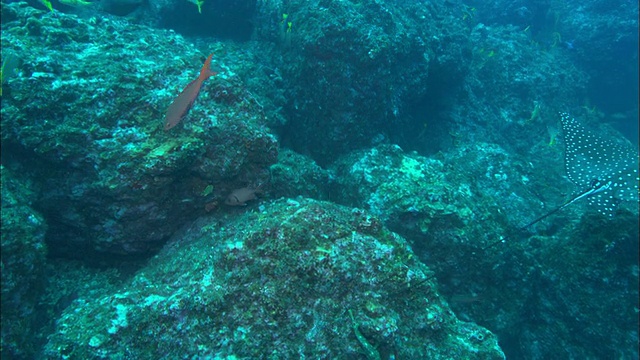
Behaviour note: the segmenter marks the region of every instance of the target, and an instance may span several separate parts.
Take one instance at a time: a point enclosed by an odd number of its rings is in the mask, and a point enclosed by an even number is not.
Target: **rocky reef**
[[[30,206],[36,191],[34,183],[24,183],[16,179],[10,170],[0,167],[2,190],[1,197],[2,201],[1,270],[1,300],[2,354],[12,354],[19,357],[28,357],[37,350],[38,341],[34,341],[34,335],[42,325],[39,316],[37,306],[43,295],[46,282],[44,262],[46,261],[47,249],[45,242],[45,235],[47,228],[44,218]]]
[[[610,116],[589,101],[607,77],[595,69],[615,68],[613,79],[628,78],[629,69],[616,66],[617,54],[624,58],[634,38],[627,33],[635,23],[621,13],[638,6],[628,2],[610,9],[595,0],[572,12],[570,4],[499,2],[475,7],[449,2],[285,0],[240,2],[164,0],[85,3],[83,1],[2,2],[2,359],[162,358],[544,359],[553,358],[637,358],[638,203],[621,203],[615,217],[607,219],[581,200],[530,227],[521,227],[565,202],[580,190],[565,177],[563,149],[567,140],[559,132],[557,112],[569,111],[597,135],[629,145],[606,120],[628,119],[633,110]],[[176,128],[163,130],[166,109],[197,76],[208,54],[214,76],[206,80]],[[582,33],[586,18],[602,26]]]
[[[301,198],[279,200],[266,205],[263,210],[232,214],[225,217],[205,217],[184,229],[118,291],[98,298],[76,300],[61,316],[55,333],[46,346],[46,356],[50,358],[133,357],[200,357],[277,358],[312,357],[413,358],[421,356],[437,359],[465,358],[474,359],[503,359],[495,335],[475,324],[459,321],[439,295],[430,270],[417,259],[404,239],[386,230],[377,218],[361,210]]]
[[[35,169],[47,190],[38,197],[34,206],[50,220],[49,241],[54,244],[50,251],[66,256],[90,252],[145,255],[157,250],[184,223],[220,203],[235,189],[266,182],[269,177],[269,166],[277,160],[278,145],[275,138],[265,126],[265,115],[260,106],[243,88],[242,81],[234,74],[233,61],[225,62],[225,51],[218,51],[214,60],[228,67],[213,82],[208,92],[200,97],[181,126],[165,133],[162,129],[164,111],[185,84],[183,80],[195,77],[203,62],[193,45],[170,31],[152,33],[122,20],[98,17],[82,20],[63,14],[56,16],[19,4],[3,7],[3,23],[9,24],[3,32],[3,48],[18,54],[23,64],[20,79],[16,79],[3,99],[3,147],[10,152],[37,159],[43,166]],[[169,47],[181,56],[173,61],[153,61],[167,56]],[[164,47],[152,46],[160,37],[165,43]]]

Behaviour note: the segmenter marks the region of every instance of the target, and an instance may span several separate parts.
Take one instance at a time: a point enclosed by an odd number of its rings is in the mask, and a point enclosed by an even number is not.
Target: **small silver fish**
[[[245,187],[243,188],[237,189],[233,191],[229,194],[225,200],[225,204],[231,206],[246,206],[246,202],[257,199],[255,193],[260,192],[259,187],[255,188],[256,187]]]

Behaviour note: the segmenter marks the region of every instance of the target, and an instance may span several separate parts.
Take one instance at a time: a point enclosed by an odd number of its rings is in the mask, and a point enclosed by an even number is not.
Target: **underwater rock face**
[[[328,198],[328,185],[331,179],[330,172],[320,167],[310,158],[297,153],[289,149],[283,148],[279,153],[278,162],[271,166],[270,196],[273,198],[302,196],[319,200],[324,200]]]
[[[508,152],[497,144],[476,142],[459,146],[455,150],[429,158],[406,152],[396,146],[382,145],[368,150],[356,151],[336,161],[331,169],[336,179],[330,192],[332,201],[363,208],[379,216],[386,226],[408,240],[417,256],[436,273],[440,291],[461,319],[478,322],[496,333],[507,356],[523,359],[532,354],[537,358],[552,358],[560,353],[576,358],[606,358],[611,352],[625,358],[637,358],[634,308],[637,298],[638,264],[637,248],[638,228],[637,202],[623,203],[613,220],[605,218],[585,200],[577,202],[530,228],[518,231],[518,228],[561,203],[576,187],[563,177],[562,151],[544,143],[537,147],[529,159]],[[506,243],[495,243],[506,236]]]
[[[3,358],[30,358],[34,355],[36,347],[35,331],[38,327],[37,320],[36,307],[45,285],[44,271],[45,267],[46,249],[44,238],[47,227],[42,216],[35,211],[28,205],[33,195],[33,190],[17,179],[4,166],[0,166],[1,171],[2,207],[1,258],[2,269],[1,273],[2,344],[1,350]]]
[[[589,74],[589,81],[584,86],[591,99],[598,99],[598,107],[605,112],[617,112],[625,118],[609,119],[619,130],[626,129],[634,135],[637,131],[637,107],[626,108],[625,104],[637,104],[637,66],[618,66],[623,62],[636,63],[636,56],[638,45],[638,1],[586,1],[577,6],[578,2],[539,2],[533,3],[524,1],[499,0],[477,4],[479,16],[483,18],[485,24],[508,23],[518,26],[520,30],[527,29],[535,41],[548,47],[571,55],[573,65]],[[636,123],[635,127],[620,127],[626,123],[632,125]],[[532,16],[536,21],[528,21]]]
[[[159,248],[174,231],[198,215],[211,210],[235,189],[262,183],[268,179],[268,167],[277,160],[277,141],[264,126],[265,116],[260,105],[244,88],[236,73],[224,64],[224,52],[213,49],[216,68],[221,68],[220,74],[206,83],[192,109],[180,125],[166,132],[161,129],[166,109],[178,94],[196,75],[205,58],[174,32],[149,29],[105,17],[82,19],[61,13],[51,14],[18,4],[2,5],[4,17],[2,45],[14,51],[23,61],[21,73],[12,79],[2,101],[2,145],[16,155],[16,161],[28,163],[38,158],[43,165],[35,170],[43,189],[33,206],[43,214],[49,226],[47,238],[53,254],[81,258],[97,252],[124,254],[146,254]]]
[[[415,153],[406,153],[396,145],[381,145],[367,150],[357,151],[341,158],[333,164],[332,170],[335,174],[336,180],[333,185],[332,200],[345,205],[365,208],[383,219],[389,228],[411,239],[428,237],[430,241],[451,243],[452,239],[473,243],[477,246],[483,239],[477,236],[491,225],[504,220],[504,216],[492,213],[489,203],[490,192],[477,186],[481,182],[495,182],[494,174],[514,170],[501,168],[492,162],[497,155],[478,147],[475,152],[469,151],[469,158],[458,159],[454,156],[423,157]],[[499,186],[508,187],[502,191],[506,193],[512,185],[504,180]],[[473,222],[479,217],[485,219],[482,225]],[[463,172],[456,171],[466,167],[471,168]],[[494,152],[503,155],[497,146]]]
[[[385,229],[377,218],[364,211],[306,199],[281,199],[267,205],[263,211],[200,220],[182,231],[121,290],[105,296],[77,299],[63,314],[46,348],[46,357],[91,358],[95,357],[168,358],[218,357],[259,358],[270,356],[276,358],[357,358],[504,359],[495,336],[480,326],[458,320],[438,294],[431,271],[415,257],[404,239]]]
[[[284,131],[291,135],[288,140],[296,152],[309,155],[323,167],[345,152],[370,146],[374,140],[384,138],[383,130],[390,122],[398,120],[406,98],[416,98],[425,93],[431,74],[440,73],[451,82],[458,82],[463,71],[462,61],[456,62],[468,42],[461,22],[445,23],[452,10],[436,2],[423,3],[368,1],[365,5],[359,1],[319,1],[295,0],[287,2],[286,6],[278,6],[276,2],[269,2],[259,9],[262,21],[256,23],[258,38],[277,43],[282,53],[282,63],[279,67],[287,93],[286,113],[289,119]],[[281,26],[273,26],[273,14],[282,14]]]

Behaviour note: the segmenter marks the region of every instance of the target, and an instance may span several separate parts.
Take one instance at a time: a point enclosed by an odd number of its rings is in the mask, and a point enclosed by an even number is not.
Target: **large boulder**
[[[386,131],[391,123],[397,124],[401,119],[405,103],[410,99],[417,99],[444,77],[451,83],[459,84],[463,73],[462,54],[468,46],[463,24],[449,20],[453,18],[451,9],[438,3],[418,4],[402,2],[361,1],[289,1],[285,6],[273,6],[260,9],[256,32],[257,38],[277,43],[282,61],[278,68],[285,85],[287,102],[284,107],[289,120],[282,132],[285,143],[298,152],[309,155],[323,167],[347,151],[366,147],[386,139]]]
[[[437,287],[427,266],[419,262],[403,238],[385,229],[376,217],[364,211],[306,199],[282,199],[266,205],[262,211],[202,219],[185,229],[119,291],[104,296],[79,298],[65,311],[47,345],[45,355],[51,358],[91,358],[114,357],[149,358],[261,358],[340,357],[357,358],[504,359],[495,336],[480,326],[458,320],[438,294]]]
[[[238,73],[245,64],[217,42],[201,53],[174,32],[155,30],[108,17],[80,18],[62,13],[53,14],[31,8],[22,2],[2,6],[2,49],[9,49],[21,59],[20,72],[5,85],[2,110],[2,128],[3,150],[11,152],[22,162],[39,161],[35,176],[43,189],[33,207],[42,213],[50,227],[47,236],[53,255],[86,257],[95,252],[129,255],[144,255],[155,251],[185,222],[217,207],[235,189],[262,185],[269,180],[269,166],[277,160],[278,144],[264,125],[266,117],[261,105],[244,87]],[[164,114],[169,105],[189,82],[196,78],[206,56],[215,51],[212,67],[220,73],[206,82],[191,111],[178,126],[168,131],[163,131]]]

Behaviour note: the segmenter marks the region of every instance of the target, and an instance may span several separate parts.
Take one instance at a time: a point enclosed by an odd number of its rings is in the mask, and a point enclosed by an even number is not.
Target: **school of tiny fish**
[[[638,162],[639,158],[637,150],[630,146],[626,146],[603,139],[588,131],[579,123],[567,113],[560,113],[565,145],[565,163],[568,179],[582,189],[593,187],[596,181],[602,184],[601,189],[587,197],[588,203],[603,215],[613,216],[618,205],[622,201],[638,201],[638,184],[640,180],[638,170]]]

